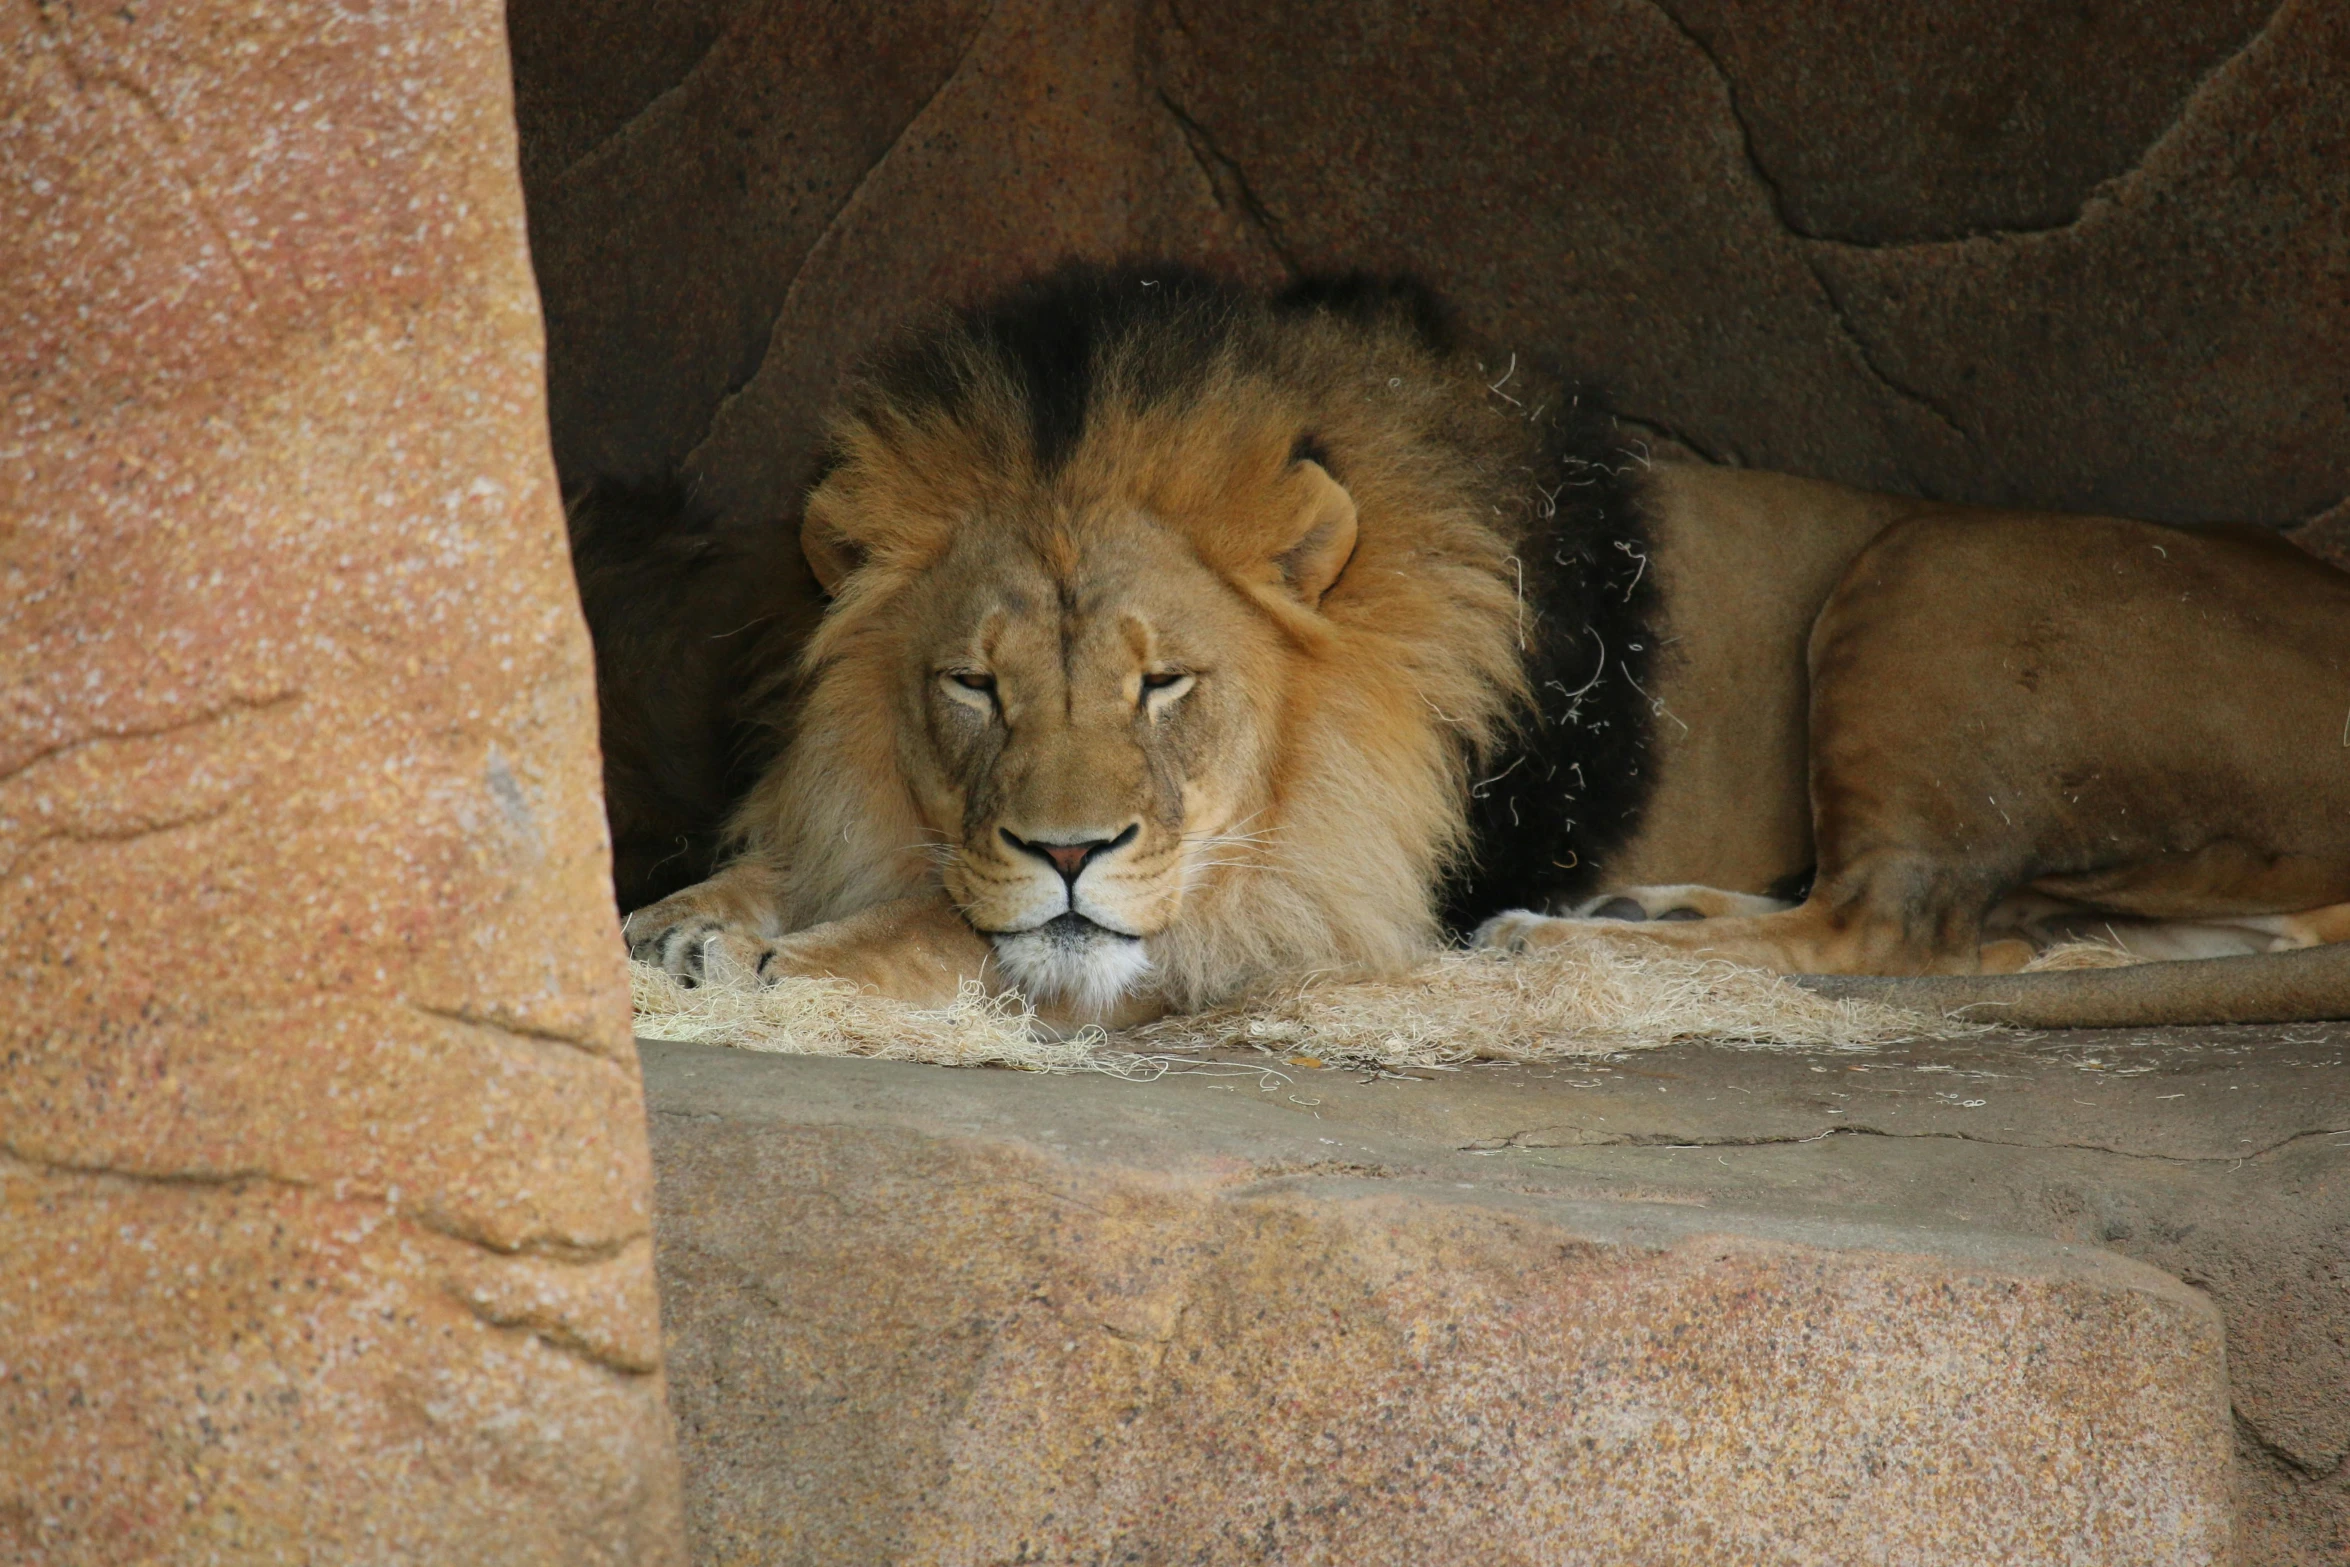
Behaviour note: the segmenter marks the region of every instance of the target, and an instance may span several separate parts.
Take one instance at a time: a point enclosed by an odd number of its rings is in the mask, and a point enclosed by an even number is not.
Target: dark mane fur
[[[1509,749],[1485,763],[1470,789],[1473,855],[1447,892],[1447,922],[1464,933],[1493,912],[1515,907],[1548,908],[1586,893],[1637,825],[1651,788],[1647,751],[1655,716],[1643,694],[1655,649],[1657,578],[1647,569],[1651,538],[1638,499],[1638,459],[1597,396],[1547,376],[1527,374],[1523,361],[1502,389],[1526,404],[1535,437],[1527,463],[1534,512],[1521,553],[1527,620],[1527,661],[1532,698]]]
[[[919,333],[882,358],[869,373],[870,396],[900,408],[933,407],[957,415],[978,386],[977,374],[986,364],[1008,373],[1031,417],[1031,460],[1038,474],[1052,474],[1077,445],[1104,371],[1136,337],[1148,335],[1153,351],[1145,363],[1124,362],[1134,400],[1146,404],[1188,389],[1204,379],[1213,355],[1229,341],[1236,307],[1248,296],[1197,271],[1178,266],[1133,265],[1111,268],[1069,265],[957,313],[946,330]]]

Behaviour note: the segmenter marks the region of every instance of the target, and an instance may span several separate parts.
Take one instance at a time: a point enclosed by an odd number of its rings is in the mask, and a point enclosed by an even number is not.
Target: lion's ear
[[[820,488],[807,505],[800,532],[802,552],[819,584],[828,596],[837,593],[840,583],[864,561],[865,549],[838,527],[824,491]]]
[[[1273,557],[1291,591],[1308,606],[1318,605],[1345,569],[1354,552],[1358,535],[1357,509],[1351,495],[1318,462],[1308,459],[1297,464],[1297,472],[1307,491],[1307,499],[1297,514],[1297,524],[1287,545]]]

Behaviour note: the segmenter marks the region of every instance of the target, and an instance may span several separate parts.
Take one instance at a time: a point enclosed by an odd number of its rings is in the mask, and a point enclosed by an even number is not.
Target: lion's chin
[[[1015,988],[1032,1001],[1056,1003],[1080,1012],[1107,1013],[1131,992],[1152,967],[1141,939],[1115,932],[1074,913],[1066,913],[1029,930],[992,936],[998,965]]]

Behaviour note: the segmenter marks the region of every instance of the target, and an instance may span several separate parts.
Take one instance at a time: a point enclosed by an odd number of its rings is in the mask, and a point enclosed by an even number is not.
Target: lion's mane
[[[1209,512],[1219,454],[1251,438],[1252,420],[1311,431],[1315,454],[1353,495],[1360,527],[1355,554],[1314,614],[1298,616],[1290,688],[1271,694],[1281,713],[1267,813],[1245,823],[1149,950],[1158,986],[1178,1010],[1212,1004],[1274,973],[1399,969],[1439,943],[1442,894],[1472,861],[1470,792],[1504,768],[1541,788],[1479,799],[1488,821],[1505,805],[1527,842],[1488,849],[1485,859],[1559,855],[1575,793],[1524,746],[1549,720],[1535,697],[1551,647],[1567,662],[1588,621],[1628,605],[1601,581],[1612,555],[1574,502],[1605,491],[1607,435],[1564,389],[1475,360],[1416,288],[1354,281],[1304,286],[1269,301],[1172,269],[1067,270],[915,331],[847,388],[830,423],[828,464],[809,506],[810,548],[823,548],[826,517],[853,511],[872,537],[772,704],[789,716],[785,754],[733,817],[735,842],[777,870],[789,929],[936,887],[929,832],[908,789],[901,758],[923,739],[904,722],[905,589],[941,554],[948,528],[977,527],[1057,495],[1117,493],[1181,530]],[[1197,537],[1203,559],[1217,559],[1218,540]],[[1601,532],[1635,525],[1623,507]]]

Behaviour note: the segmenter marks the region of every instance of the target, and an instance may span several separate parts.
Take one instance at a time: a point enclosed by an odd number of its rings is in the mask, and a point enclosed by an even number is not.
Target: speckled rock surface
[[[308,3],[194,8],[11,6],[0,21],[0,955],[0,1559],[63,1564],[178,1561],[651,1562],[675,1559],[675,1471],[659,1369],[638,1085],[598,807],[589,655],[569,579],[544,432],[540,330],[524,243],[500,6],[421,0],[363,11]]]
[[[740,523],[791,514],[813,458],[813,417],[844,362],[931,299],[966,297],[1064,253],[1158,252],[1269,280],[1303,268],[1404,268],[1437,283],[1497,343],[1551,354],[1612,390],[1626,412],[1714,457],[1939,498],[2295,525],[2350,497],[2350,112],[2350,12],[2321,0],[2238,0],[2059,9],[2020,0],[1742,7],[1711,0],[1576,0],[1569,4],[1013,0],[990,9],[944,0],[879,12],[793,0],[600,1],[591,26],[564,0],[513,3],[532,228],[549,308],[558,457],[568,481],[683,464]]]
[[[2021,1065],[2012,1055],[1827,1057],[1677,1050],[1554,1072],[1481,1068],[1437,1080],[1362,1082],[1293,1068],[1279,1081],[1246,1069],[1139,1084],[752,1055],[647,1043],[665,1318],[697,1562],[1931,1563],[2228,1562],[2235,1491],[2220,1314],[2202,1292],[2108,1248],[2129,1216],[2154,1233],[2173,1204],[2156,1181],[2134,1210],[2117,1205],[2079,1148],[2129,1107],[2081,1115],[2070,1100],[2210,1092],[2146,1166],[2164,1168],[2300,1112],[2220,1081],[2108,1077],[2055,1050],[1992,1101],[1978,1074]],[[2014,1210],[2012,1193],[2058,1190],[2097,1207],[2095,1234]],[[1906,1112],[1896,1133],[1849,1119],[1862,1080]],[[2320,1157],[2305,1136],[2212,1166]],[[2339,1373],[2303,1352],[2304,1376]]]

